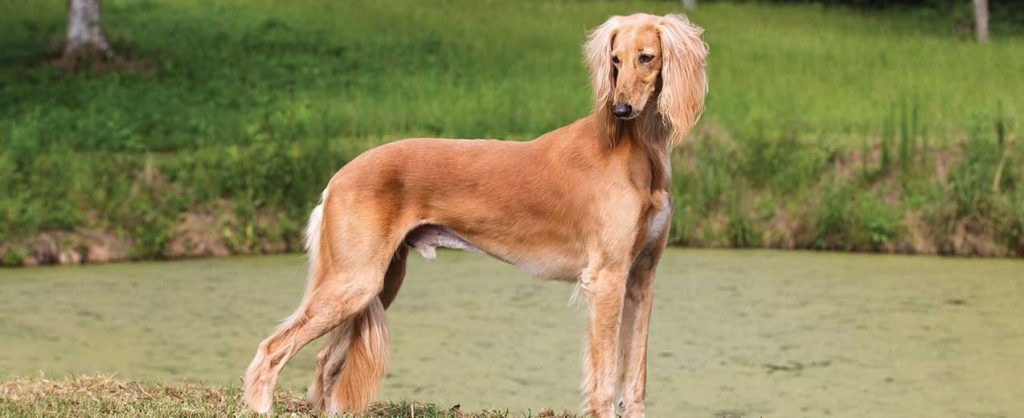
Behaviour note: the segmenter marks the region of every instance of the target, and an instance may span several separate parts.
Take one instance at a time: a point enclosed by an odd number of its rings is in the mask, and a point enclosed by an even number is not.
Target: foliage
[[[702,131],[676,152],[674,184],[676,196],[672,243],[706,246],[801,248],[870,251],[1002,255],[1020,254],[1020,220],[1024,148],[1017,137],[1006,133],[1015,123],[995,112],[990,123],[980,123],[971,135],[954,146],[933,147],[911,108],[903,104],[891,107],[892,116],[877,145],[856,147],[820,140],[817,147],[793,141],[791,131],[773,139],[758,130],[748,136],[723,137],[710,130]],[[899,139],[891,139],[894,131],[900,131]]]
[[[141,64],[129,70],[66,72],[47,63],[64,30],[62,3],[1,0],[0,35],[0,261],[16,265],[37,256],[36,241],[51,231],[102,230],[129,244],[133,258],[164,258],[192,214],[214,213],[208,230],[233,253],[298,250],[301,225],[332,172],[364,149],[402,136],[531,138],[586,114],[592,106],[579,48],[586,30],[612,14],[641,10],[656,13],[677,12],[678,2],[455,2],[420,8],[406,0],[328,2],[112,0],[103,4],[106,29],[116,48]],[[813,6],[711,3],[691,13],[711,46],[709,107],[696,134],[676,154],[674,243],[709,246],[757,246],[1020,255],[1024,233],[1019,115],[1024,111],[1024,40],[1006,36],[987,46],[967,42],[920,14],[901,11],[863,12]]]
[[[953,24],[967,36],[973,27],[973,9],[970,1],[952,0],[769,0],[775,3],[815,3],[830,6],[839,6],[865,10],[888,10],[897,9],[905,11],[914,11],[938,23],[937,27]],[[989,0],[988,3],[991,25],[1001,32],[1020,32],[1024,25],[1024,0]]]
[[[391,138],[428,135],[527,139],[586,114],[591,105],[579,47],[586,31],[612,14],[642,10],[657,13],[677,12],[678,3],[459,2],[424,8],[403,0],[304,3],[207,1],[105,1],[106,30],[119,49],[149,62],[135,71],[68,74],[44,62],[64,29],[62,3],[5,1],[0,51],[0,138],[20,156],[58,148],[80,151],[166,152],[207,147],[329,138]],[[768,130],[798,123],[801,133],[855,138],[877,128],[889,109],[880,105],[915,97],[935,134],[959,134],[971,125],[970,109],[987,109],[1002,101],[1008,115],[1024,112],[1024,83],[1010,83],[1024,67],[1024,41],[1014,38],[983,47],[962,40],[922,18],[897,12],[869,15],[812,7],[709,4],[692,13],[693,20],[704,26],[711,49],[709,106],[705,119],[736,130],[765,124]],[[460,24],[450,24],[454,12]]]

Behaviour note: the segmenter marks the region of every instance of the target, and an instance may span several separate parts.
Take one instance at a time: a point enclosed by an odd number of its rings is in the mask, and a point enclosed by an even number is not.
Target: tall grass
[[[672,238],[675,243],[706,246],[752,246],[873,251],[995,255],[1022,254],[1020,211],[1024,210],[1024,146],[1015,135],[1010,141],[1007,128],[1017,123],[997,114],[948,147],[934,148],[911,104],[890,106],[891,117],[882,131],[879,143],[857,147],[823,141],[817,146],[806,146],[795,140],[791,132],[768,137],[762,130],[740,136],[720,136],[706,129],[676,153],[676,216]]]

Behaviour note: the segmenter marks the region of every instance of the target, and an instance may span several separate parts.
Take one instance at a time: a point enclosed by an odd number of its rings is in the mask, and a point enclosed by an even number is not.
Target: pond
[[[648,407],[649,416],[740,417],[1008,417],[1024,408],[1024,263],[1020,260],[939,258],[802,252],[669,249],[659,268],[650,341]],[[0,377],[43,375],[56,378],[70,373],[115,373],[122,377],[158,381],[189,379],[236,385],[258,342],[295,307],[304,285],[305,263],[301,256],[291,255],[163,262],[0,270]],[[571,284],[532,279],[514,268],[476,254],[445,251],[432,263],[413,256],[402,292],[388,313],[393,337],[392,365],[379,397],[522,411],[547,408],[575,410],[577,405],[585,311],[581,302],[570,304]],[[314,350],[310,345],[288,366],[280,379],[281,387],[304,389],[312,375]]]

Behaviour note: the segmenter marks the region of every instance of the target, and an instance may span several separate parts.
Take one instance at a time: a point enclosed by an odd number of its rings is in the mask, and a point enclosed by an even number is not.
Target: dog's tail
[[[303,299],[309,298],[316,287],[317,281],[321,280],[327,274],[328,266],[321,264],[321,261],[327,261],[330,257],[324,257],[321,253],[321,244],[322,235],[326,232],[323,226],[323,222],[324,204],[327,199],[327,190],[325,189],[322,194],[322,199],[311,213],[306,227],[304,245],[307,252],[308,264],[308,270],[305,290]]]
[[[356,414],[363,412],[373,398],[387,370],[389,357],[390,336],[382,302],[377,298],[361,313],[353,321],[348,349],[336,380],[329,390],[328,414],[346,412]],[[338,407],[340,411],[334,411],[332,407]]]
[[[389,361],[390,337],[383,304],[378,296],[364,310],[337,328],[335,332],[347,333],[331,339],[326,344],[332,344],[329,363],[332,370],[323,370],[328,377],[322,387],[326,400],[327,412],[331,414],[342,412],[357,414],[363,412],[373,398],[380,383],[386,373]],[[329,273],[329,255],[321,245],[326,240],[330,240],[329,230],[324,228],[324,204],[327,200],[326,189],[320,204],[312,211],[306,231],[306,245],[309,261],[309,274],[306,287],[306,297],[317,288],[317,282]],[[311,397],[316,398],[319,394],[310,393]]]

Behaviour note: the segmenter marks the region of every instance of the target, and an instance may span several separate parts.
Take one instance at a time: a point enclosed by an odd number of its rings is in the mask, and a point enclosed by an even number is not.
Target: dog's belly
[[[409,232],[405,240],[406,244],[413,248],[425,258],[432,260],[436,258],[436,248],[441,247],[464,250],[475,252],[480,252],[480,249],[473,245],[449,228],[440,225],[426,224],[418,227]]]
[[[436,258],[436,248],[440,247],[463,250],[487,254],[516,266],[535,276],[550,279],[561,279],[572,280],[577,279],[582,268],[581,260],[571,254],[561,253],[557,251],[542,251],[512,248],[508,247],[500,248],[484,245],[482,249],[462,236],[452,229],[445,226],[432,224],[424,224],[410,231],[405,238],[405,243],[421,254],[424,258],[432,260]]]
[[[537,277],[555,280],[575,280],[579,278],[584,265],[581,258],[572,256],[568,254],[561,254],[556,251],[535,251],[530,253],[525,252],[505,255],[501,254],[491,253],[495,257],[514,265]]]

